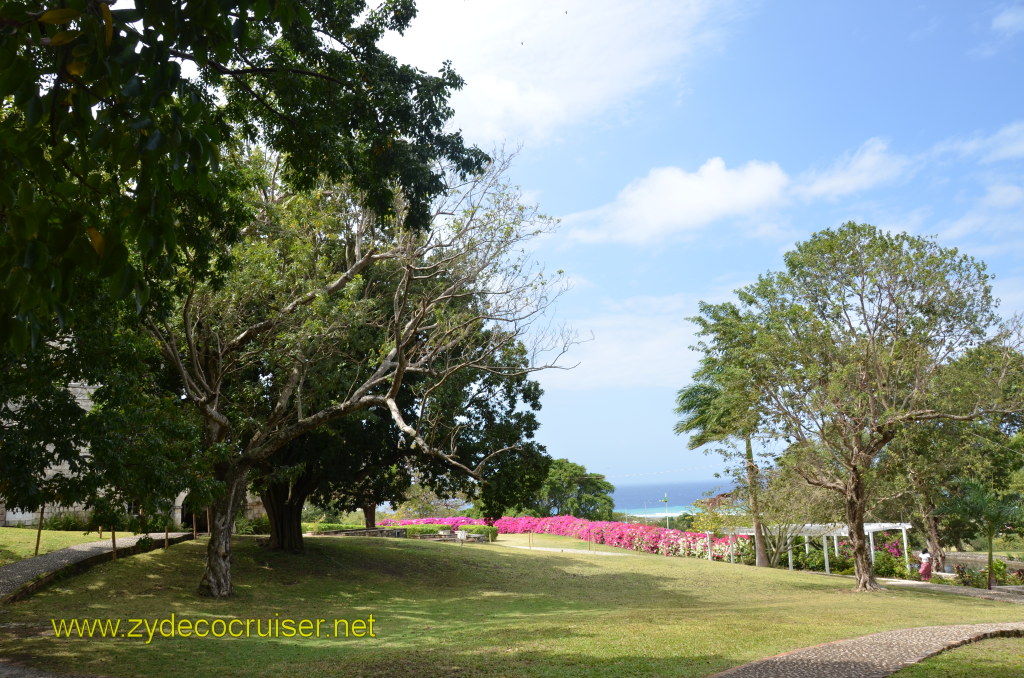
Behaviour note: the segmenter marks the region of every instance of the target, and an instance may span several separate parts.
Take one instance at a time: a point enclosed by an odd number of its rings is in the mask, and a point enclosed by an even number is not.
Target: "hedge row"
[[[394,529],[405,529],[409,535],[419,535],[436,534],[441,530],[450,530],[453,532],[457,530],[462,530],[470,533],[487,535],[488,541],[492,542],[496,540],[498,535],[498,529],[494,527],[485,525],[462,525],[457,527],[441,524],[418,524],[414,525],[388,526]]]

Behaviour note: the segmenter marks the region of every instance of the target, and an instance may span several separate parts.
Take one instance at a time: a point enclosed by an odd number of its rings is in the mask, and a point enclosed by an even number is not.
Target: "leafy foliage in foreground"
[[[407,197],[410,226],[423,229],[428,223],[430,201],[446,187],[434,162],[449,164],[462,174],[480,169],[486,155],[464,146],[460,133],[444,130],[452,113],[447,97],[464,83],[446,62],[435,76],[401,64],[377,46],[387,31],[403,32],[416,14],[412,0],[400,0],[369,9],[365,2],[304,2],[297,0],[232,0],[215,4],[140,0],[131,8],[111,9],[112,3],[72,0],[55,9],[38,0],[0,4],[0,250],[0,342],[23,349],[32,330],[55,312],[62,315],[81,269],[110,279],[114,292],[146,302],[150,279],[167,279],[186,260],[199,272],[222,252],[216,237],[233,238],[240,226],[227,196],[237,177],[221,165],[223,149],[243,138],[283,154],[283,172],[293,184],[308,187],[321,177],[350,180],[371,209],[382,216],[391,214],[396,187]],[[183,77],[182,61],[193,64],[199,76]]]

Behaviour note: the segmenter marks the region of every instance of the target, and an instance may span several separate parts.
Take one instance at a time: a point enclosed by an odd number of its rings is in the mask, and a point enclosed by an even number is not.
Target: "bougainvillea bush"
[[[591,521],[570,516],[540,517],[503,517],[493,522],[499,534],[517,534],[530,532],[572,537],[598,544],[603,544],[626,549],[669,556],[708,558],[708,534],[687,532],[646,525],[606,521]],[[380,525],[447,525],[454,528],[466,525],[485,525],[485,520],[463,517],[446,518],[428,518],[401,520],[387,519],[380,521]],[[712,538],[711,551],[714,560],[729,560],[730,538]],[[735,538],[735,557],[740,561],[752,555],[748,537],[740,536]]]
[[[544,518],[524,517],[504,517],[493,523],[500,533],[514,534],[530,532],[572,537],[598,544],[603,544],[626,549],[669,556],[708,558],[708,534],[687,532],[646,525],[606,521],[591,521],[568,516],[557,516]],[[714,560],[725,560],[729,558],[730,548],[730,538],[712,538],[711,551]],[[736,557],[741,559],[750,548],[748,537],[735,537]]]
[[[708,558],[708,534],[662,528],[650,525],[607,521],[591,521],[570,516],[538,517],[523,516],[499,518],[492,522],[499,534],[537,533],[573,537],[578,539],[625,549],[669,556]],[[891,537],[883,532],[876,534],[876,574],[884,576],[908,577],[899,536]],[[453,528],[470,525],[487,525],[486,520],[464,517],[397,520],[387,519],[380,521],[380,525],[444,525]],[[794,549],[794,565],[796,569],[824,570],[824,557],[819,544],[806,555],[801,548]],[[831,558],[831,570],[842,574],[848,569],[852,571],[852,543],[841,539],[839,555]],[[753,549],[749,536],[733,537],[736,561],[753,563]],[[711,551],[713,560],[728,560],[730,556],[730,537],[712,538]]]

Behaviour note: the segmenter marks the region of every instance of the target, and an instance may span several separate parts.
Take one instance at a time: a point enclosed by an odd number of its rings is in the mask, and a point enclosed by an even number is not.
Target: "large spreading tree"
[[[531,356],[513,351],[552,303],[558,284],[530,265],[524,245],[550,222],[524,206],[502,180],[498,164],[437,204],[438,222],[430,232],[413,231],[403,220],[404,207],[395,206],[396,219],[382,220],[364,208],[349,187],[326,182],[313,191],[287,191],[264,198],[242,241],[231,247],[229,272],[215,281],[190,280],[177,307],[148,325],[180,379],[183,397],[194,406],[204,425],[204,441],[220,491],[212,506],[207,565],[200,589],[215,598],[231,594],[231,530],[254,469],[269,466],[288,443],[346,416],[375,407],[387,412],[410,449],[481,479],[490,454],[465,463],[448,439],[434,440],[400,402],[404,386],[423,379],[429,387],[416,398],[426,402],[467,369],[512,376],[544,367]]]
[[[740,304],[701,305],[697,322],[703,351],[720,362],[746,368],[762,419],[761,427],[768,435],[791,442],[786,454],[805,481],[841,494],[853,546],[857,590],[876,589],[864,531],[867,502],[879,459],[888,444],[910,423],[931,420],[972,420],[997,411],[1009,411],[1020,405],[1006,402],[1003,386],[1011,350],[997,342],[997,318],[988,275],[982,264],[931,239],[885,232],[872,226],[852,223],[815,234],[785,255],[786,271],[766,274],[738,292]],[[956,385],[958,397],[937,408],[935,393],[953,372],[944,368],[980,346],[997,358],[983,370],[962,371]]]

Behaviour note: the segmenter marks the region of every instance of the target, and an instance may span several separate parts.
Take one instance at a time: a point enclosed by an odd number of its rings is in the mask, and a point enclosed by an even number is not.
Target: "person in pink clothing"
[[[919,571],[921,580],[927,582],[931,580],[932,572],[931,557],[927,549],[924,549],[920,555],[920,559],[921,565]]]

